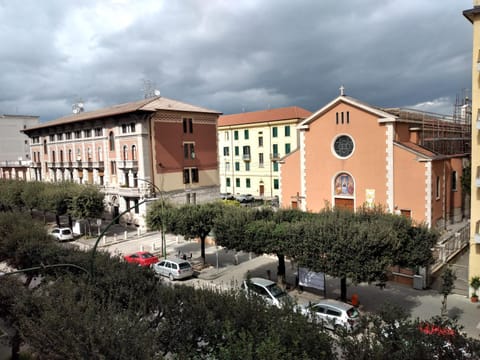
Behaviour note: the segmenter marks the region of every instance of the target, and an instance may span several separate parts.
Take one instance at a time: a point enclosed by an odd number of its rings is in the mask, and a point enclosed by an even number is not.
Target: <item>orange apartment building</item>
[[[22,131],[30,137],[31,164],[31,179],[41,181],[71,181],[98,185],[105,192],[107,209],[115,216],[133,206],[131,212],[124,215],[128,223],[144,227],[145,204],[137,205],[151,193],[153,185],[157,194],[175,203],[194,203],[207,201],[218,197],[219,187],[216,124],[221,113],[163,97],[155,97],[89,112],[80,112],[51,121],[28,127]]]
[[[355,209],[363,205],[369,206],[378,205],[384,206],[388,211],[402,214],[432,227],[439,227],[462,220],[464,213],[464,204],[461,185],[462,171],[468,163],[470,152],[470,121],[468,117],[449,117],[413,110],[397,109],[384,109],[367,104],[343,94],[343,87],[341,95],[297,125],[300,132],[299,149],[283,159],[281,169],[281,191],[280,204],[284,207],[298,207],[305,211],[318,211],[327,206]]]

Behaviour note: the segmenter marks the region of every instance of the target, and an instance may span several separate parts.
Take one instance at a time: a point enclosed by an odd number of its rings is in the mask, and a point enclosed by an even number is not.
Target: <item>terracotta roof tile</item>
[[[277,121],[295,119],[303,119],[310,116],[311,112],[302,108],[295,106],[279,108],[265,110],[220,116],[218,122],[218,126],[226,126],[250,124],[271,121]]]
[[[157,110],[183,111],[186,112],[198,112],[220,114],[220,112],[192,105],[163,97],[155,97],[132,102],[120,104],[105,108],[87,112],[83,112],[66,116],[50,121],[42,123],[40,125],[29,127],[25,131],[59,125],[84,121],[133,112],[140,111],[153,112]]]

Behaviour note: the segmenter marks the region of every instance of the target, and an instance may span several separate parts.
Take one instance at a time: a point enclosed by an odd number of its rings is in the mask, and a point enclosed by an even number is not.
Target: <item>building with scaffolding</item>
[[[461,221],[464,217],[465,203],[461,185],[462,172],[469,162],[471,141],[470,108],[468,100],[464,101],[454,116],[445,116],[416,110],[396,108],[379,108],[345,95],[342,88],[341,95],[301,122],[298,126],[300,132],[299,149],[283,159],[281,169],[281,193],[280,202],[283,207],[297,207],[307,211],[318,211],[328,206],[347,208],[353,210],[361,206],[383,206],[389,211],[411,217],[415,221],[433,227],[443,227],[450,223]]]

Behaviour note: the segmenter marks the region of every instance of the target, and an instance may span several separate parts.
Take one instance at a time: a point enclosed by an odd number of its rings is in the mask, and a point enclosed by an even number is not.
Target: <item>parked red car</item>
[[[129,255],[125,255],[124,258],[125,262],[137,264],[141,266],[150,266],[155,263],[159,261],[158,257],[154,255],[149,252],[144,251],[140,251]]]

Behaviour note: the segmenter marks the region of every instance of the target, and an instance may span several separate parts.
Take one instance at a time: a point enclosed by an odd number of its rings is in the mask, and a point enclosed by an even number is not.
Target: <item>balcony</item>
[[[48,162],[47,165],[48,168],[56,168],[60,167],[61,163],[53,162]]]
[[[93,162],[91,163],[93,168],[98,169],[104,169],[104,161],[99,161],[97,162]]]
[[[32,162],[31,165],[32,168],[41,168],[41,162]]]
[[[122,169],[138,169],[138,160],[120,160],[116,162],[117,164],[117,168]]]
[[[270,157],[272,161],[276,161],[280,160],[280,154],[278,153],[274,153],[270,154]]]
[[[251,161],[251,155],[249,154],[243,154],[243,157],[242,157],[244,161]]]

